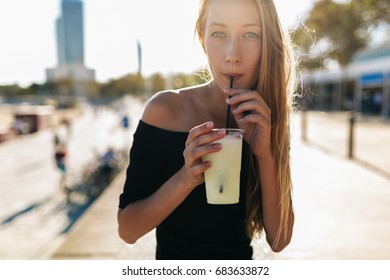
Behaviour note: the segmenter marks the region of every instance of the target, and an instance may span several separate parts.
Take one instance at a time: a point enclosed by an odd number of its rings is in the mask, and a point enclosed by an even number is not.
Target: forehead
[[[255,24],[260,25],[260,18],[258,8],[254,0],[210,0],[207,10],[206,17],[206,25],[215,23],[220,24],[238,23],[244,25],[251,25]]]

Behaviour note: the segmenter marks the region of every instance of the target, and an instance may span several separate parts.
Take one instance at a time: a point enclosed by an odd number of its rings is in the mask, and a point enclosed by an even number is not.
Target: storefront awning
[[[360,78],[360,82],[363,87],[381,86],[383,85],[384,75],[383,73],[372,73],[374,74],[370,74],[362,75]]]

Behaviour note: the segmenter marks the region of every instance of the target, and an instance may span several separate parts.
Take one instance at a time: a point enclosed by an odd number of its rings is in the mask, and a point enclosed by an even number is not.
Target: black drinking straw
[[[225,127],[228,128],[229,128],[230,124],[230,104],[228,104],[226,114],[226,123]],[[231,76],[230,79],[230,88],[232,89],[233,87],[234,77]]]
[[[226,114],[226,123],[225,128],[229,128],[230,122],[230,106],[228,103]],[[220,182],[219,181],[220,185],[219,193],[223,193],[224,191],[223,177],[221,177],[219,178]],[[233,87],[234,77],[231,76],[230,79],[230,88],[232,89]],[[221,181],[222,179],[222,183]]]

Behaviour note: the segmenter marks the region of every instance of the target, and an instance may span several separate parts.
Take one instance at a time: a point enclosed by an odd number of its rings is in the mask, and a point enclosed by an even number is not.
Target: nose
[[[242,58],[241,57],[239,45],[237,41],[236,40],[232,40],[229,43],[227,50],[227,55],[226,53],[225,61],[230,64],[236,64],[240,63]]]

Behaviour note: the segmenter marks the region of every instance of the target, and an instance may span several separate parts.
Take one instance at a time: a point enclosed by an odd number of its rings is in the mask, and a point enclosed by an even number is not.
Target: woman
[[[253,253],[250,243],[253,237],[264,232],[268,243],[274,251],[280,251],[287,246],[291,239],[294,220],[291,198],[291,181],[289,161],[289,119],[290,105],[289,92],[292,88],[292,63],[289,59],[288,50],[273,1],[267,0],[202,0],[196,30],[208,60],[213,80],[205,84],[176,91],[168,91],[157,94],[148,102],[135,134],[124,191],[121,195],[118,214],[119,234],[126,243],[134,243],[139,238],[156,227],[157,244],[156,259],[251,259]],[[207,204],[205,196],[204,173],[213,163],[201,159],[207,154],[220,151],[223,147],[213,142],[224,137],[225,133],[218,133],[212,129],[225,126],[227,102],[231,107],[230,127],[237,127],[244,130],[243,156],[240,181],[240,200],[238,204],[221,206]],[[229,89],[229,80],[234,78],[234,89]]]

